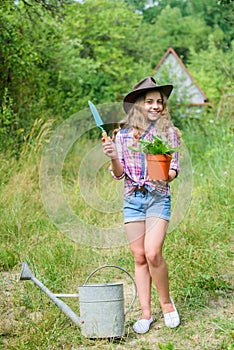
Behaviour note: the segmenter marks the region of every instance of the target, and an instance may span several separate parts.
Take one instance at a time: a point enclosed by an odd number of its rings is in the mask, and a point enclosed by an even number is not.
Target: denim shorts
[[[170,194],[165,194],[155,190],[151,192],[146,191],[146,193],[139,191],[135,191],[130,195],[125,197],[124,200],[123,210],[124,214],[124,223],[139,221],[145,221],[149,217],[156,217],[164,219],[168,221],[170,220],[171,204],[171,198]]]

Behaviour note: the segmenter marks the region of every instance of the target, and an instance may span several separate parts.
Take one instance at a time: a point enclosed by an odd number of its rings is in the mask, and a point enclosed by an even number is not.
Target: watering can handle
[[[90,274],[86,279],[84,283],[84,285],[88,282],[91,277],[98,271],[105,268],[116,268],[121,270],[127,274],[131,279],[133,283],[134,289],[134,295],[130,305],[126,311],[125,313],[125,317],[127,314],[131,309],[135,301],[137,294],[137,290],[135,282],[133,278],[129,272],[123,268],[115,265],[105,265],[97,268],[92,272]]]

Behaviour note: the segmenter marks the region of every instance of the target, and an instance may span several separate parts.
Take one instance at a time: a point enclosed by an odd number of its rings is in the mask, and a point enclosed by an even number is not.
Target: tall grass
[[[72,241],[51,222],[42,203],[39,185],[39,168],[41,152],[52,132],[52,123],[42,124],[38,122],[23,151],[20,160],[8,159],[2,155],[0,164],[1,192],[0,222],[1,242],[0,259],[2,294],[4,298],[1,314],[2,319],[10,318],[7,326],[1,322],[2,334],[1,343],[3,349],[72,349],[91,348],[112,349],[123,348],[152,349],[152,344],[144,337],[144,342],[139,338],[134,342],[135,336],[128,327],[127,337],[119,342],[103,340],[93,341],[83,337],[79,328],[75,327],[31,282],[18,282],[22,262],[26,260],[37,277],[54,292],[75,293],[78,285],[83,283],[88,274],[99,265],[112,264],[121,266],[134,275],[134,262],[127,244],[107,249],[97,248]],[[177,340],[170,330],[161,329],[159,334],[158,349],[182,349],[180,344],[187,344],[191,348],[191,341],[187,325],[193,325],[195,316],[210,307],[210,303],[220,299],[229,300],[231,289],[232,235],[232,172],[232,145],[231,124],[229,120],[207,116],[200,120],[185,121],[183,135],[192,160],[194,184],[189,211],[178,227],[167,236],[165,247],[165,255],[169,266],[171,290],[179,305],[182,316],[182,325],[177,331]],[[82,157],[90,148],[95,147],[96,141],[87,141],[81,145],[75,145],[65,161],[63,173],[64,191],[70,204],[85,222],[100,227],[109,225],[110,215],[100,212],[86,203],[80,192],[77,173]],[[229,318],[221,318],[217,316],[214,321],[219,333],[214,342],[208,343],[203,336],[201,349],[212,349],[215,343],[216,349],[231,349],[231,330]],[[106,201],[114,201],[113,181],[105,164],[98,172],[97,180],[100,185],[99,193]],[[109,271],[97,276],[97,280],[111,280],[124,278],[121,274]],[[126,318],[127,326],[130,326],[137,315],[139,305],[136,302],[133,313]],[[158,314],[159,306],[154,288],[153,293],[153,310]],[[117,211],[111,217],[112,222],[121,220],[121,212]],[[79,306],[77,301],[72,300],[67,302],[79,313]],[[204,331],[206,325],[199,327]]]

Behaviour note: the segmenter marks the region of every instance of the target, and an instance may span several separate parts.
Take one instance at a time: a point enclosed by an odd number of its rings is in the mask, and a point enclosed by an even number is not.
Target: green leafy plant
[[[142,139],[139,140],[139,142],[138,147],[130,146],[129,145],[129,149],[135,152],[139,152],[149,154],[165,154],[170,155],[176,151],[180,150],[178,149],[180,148],[174,148],[169,145],[163,140],[159,137],[155,136],[153,136],[153,141]]]

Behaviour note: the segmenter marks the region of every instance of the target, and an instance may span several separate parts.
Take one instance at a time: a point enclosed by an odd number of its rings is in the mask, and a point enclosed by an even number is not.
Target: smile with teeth
[[[150,110],[149,115],[155,116],[158,116],[159,115],[159,111],[151,111]]]

